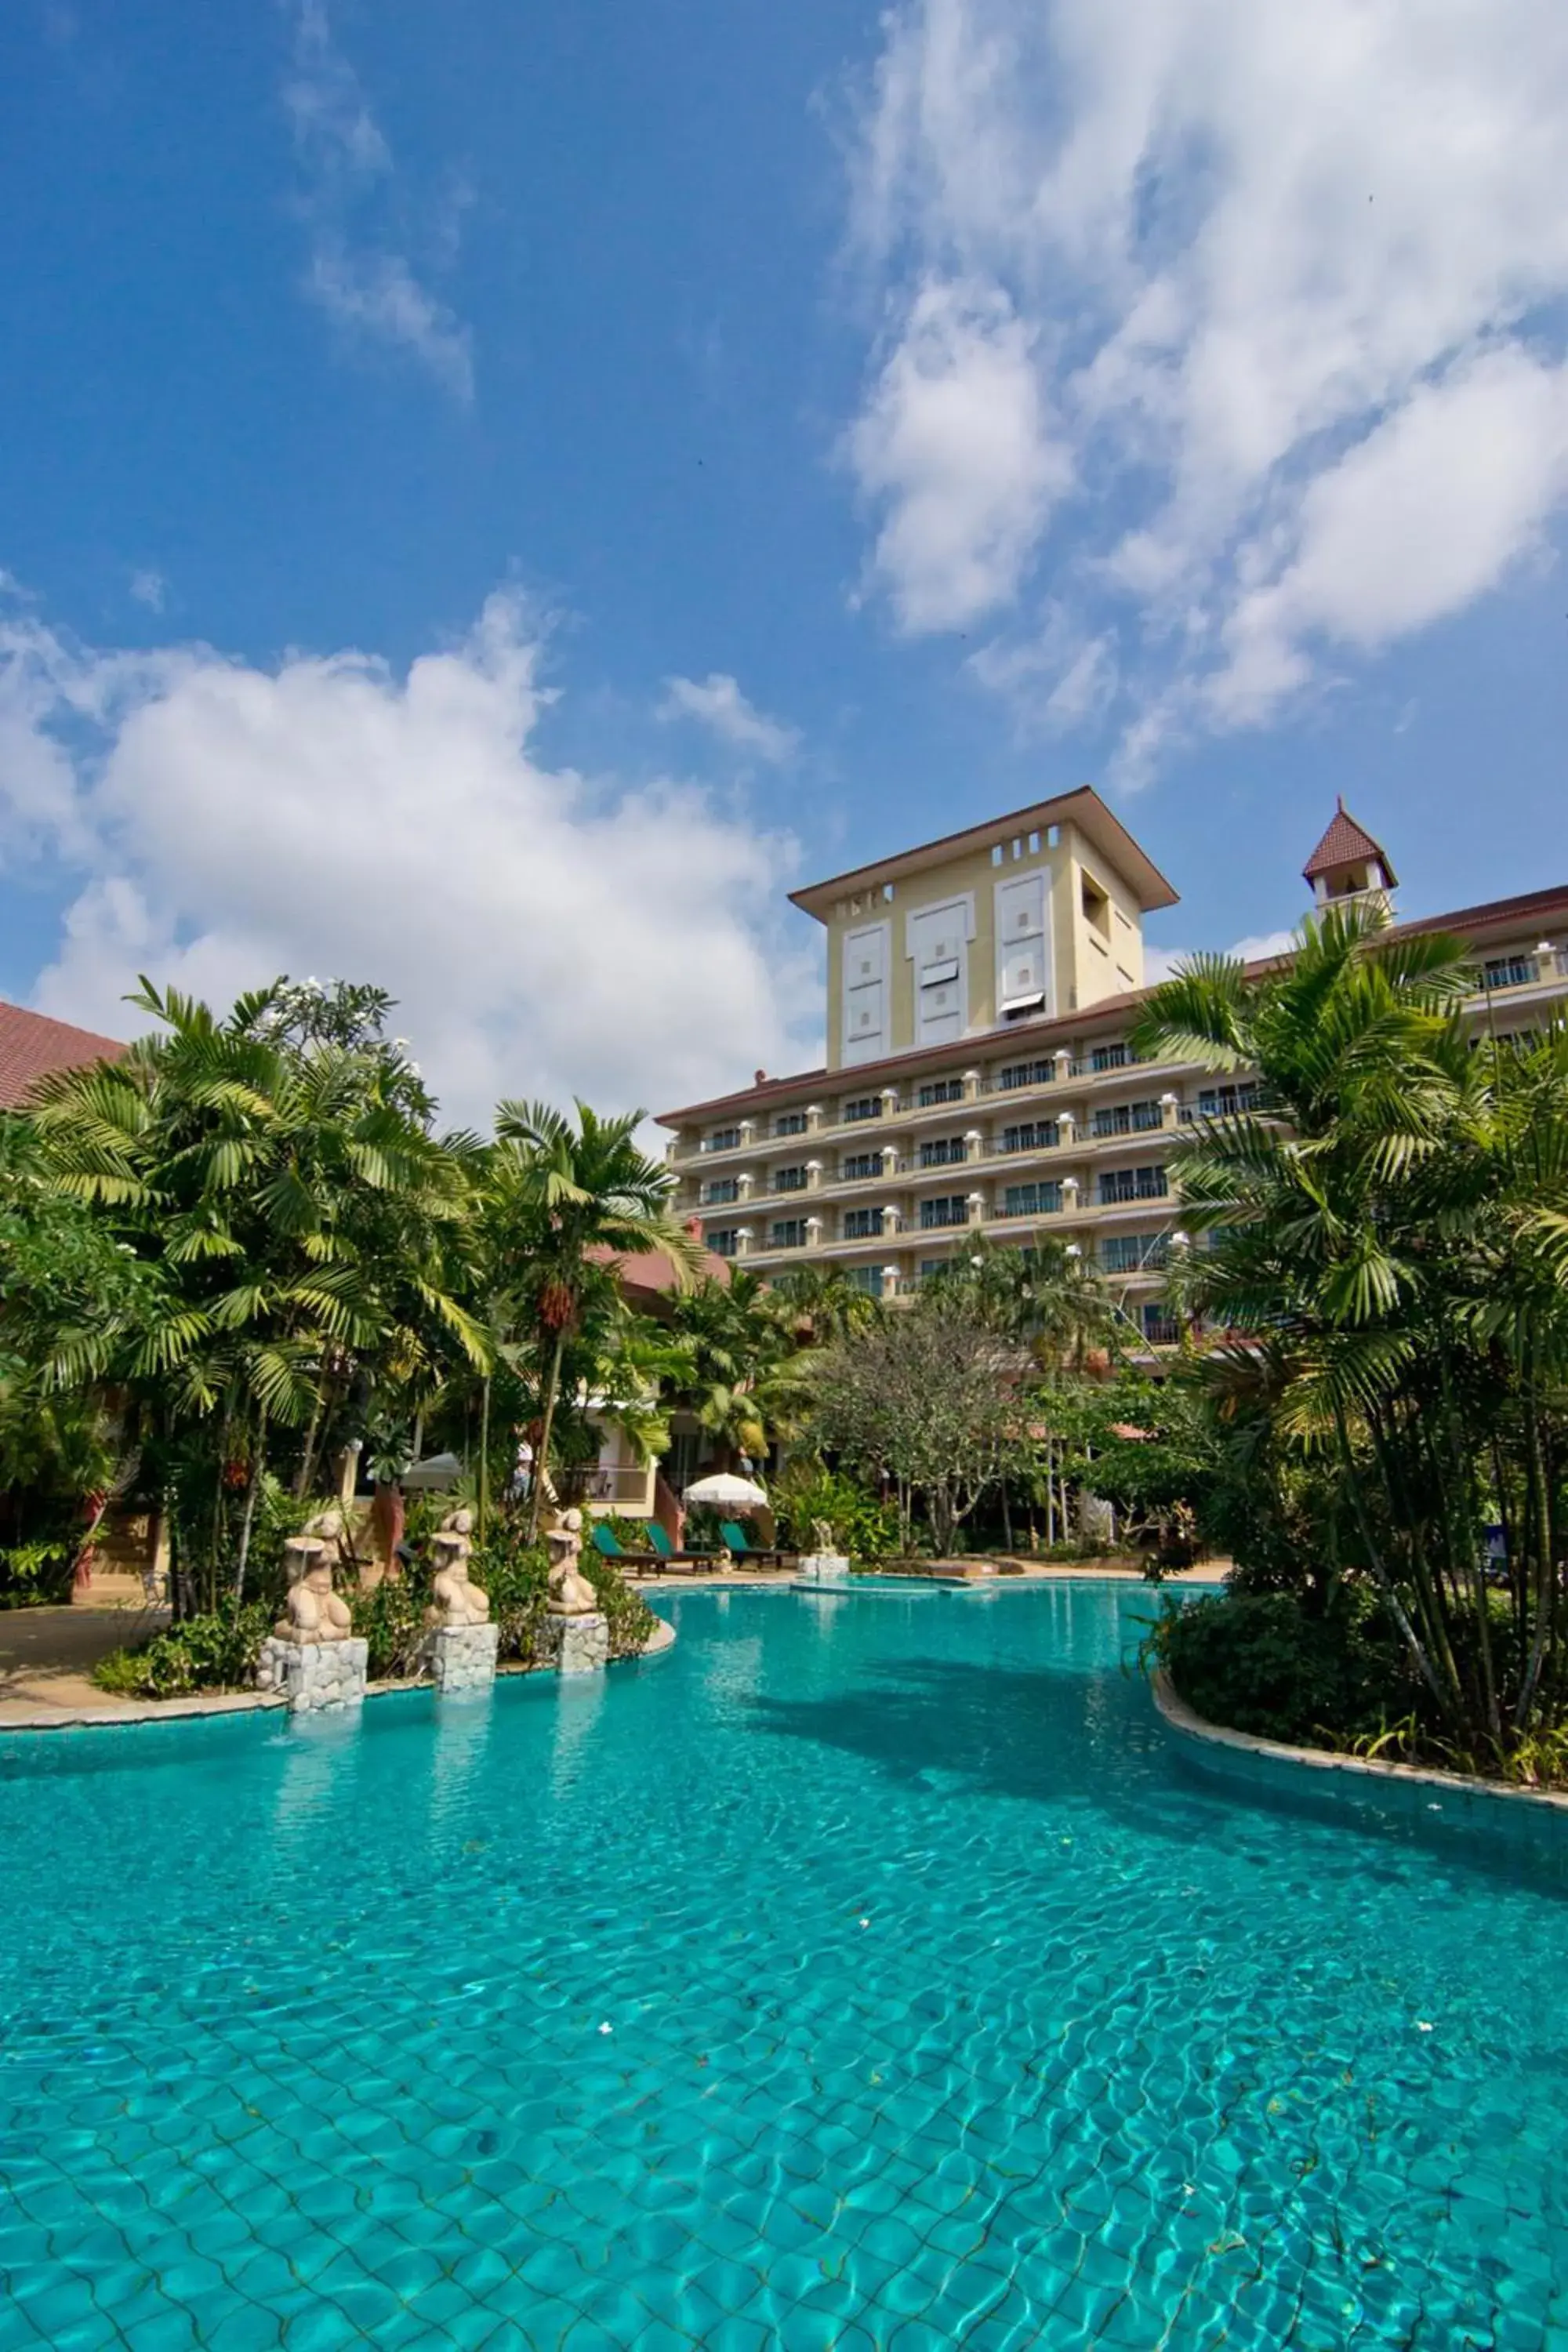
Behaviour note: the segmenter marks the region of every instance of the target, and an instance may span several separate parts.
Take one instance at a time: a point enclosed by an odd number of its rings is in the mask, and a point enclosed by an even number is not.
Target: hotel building
[[[1184,1127],[1244,1097],[1245,1075],[1221,1079],[1189,1064],[1139,1062],[1128,1035],[1145,992],[1143,917],[1176,903],[1177,893],[1096,792],[1086,787],[792,893],[827,932],[826,1066],[663,1114],[682,1214],[698,1221],[710,1250],[769,1273],[800,1262],[836,1264],[876,1296],[896,1299],[974,1236],[1026,1247],[1050,1234],[1099,1265],[1152,1347],[1173,1339],[1160,1294],[1174,1217],[1168,1154]],[[1568,884],[1403,925],[1406,930],[1454,929],[1473,947],[1479,985],[1470,1016],[1502,1035],[1541,1029],[1568,1003]],[[1391,907],[1396,878],[1387,855],[1341,805],[1303,870],[1315,906],[1376,898]]]

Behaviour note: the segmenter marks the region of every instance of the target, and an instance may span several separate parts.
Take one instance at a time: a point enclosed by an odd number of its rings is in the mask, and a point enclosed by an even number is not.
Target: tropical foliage
[[[1259,1074],[1255,1101],[1196,1131],[1177,1156],[1184,1222],[1195,1238],[1172,1276],[1175,1303],[1215,1336],[1194,1367],[1219,1444],[1218,1507],[1230,1510],[1241,1584],[1283,1591],[1301,1613],[1325,1620],[1364,1587],[1395,1636],[1403,1666],[1388,1693],[1390,1723],[1411,1705],[1411,1741],[1498,1767],[1568,1715],[1568,1617],[1562,1590],[1568,1482],[1568,1041],[1559,1033],[1529,1048],[1468,1035],[1458,1013],[1475,981],[1461,943],[1438,932],[1389,932],[1373,915],[1347,909],[1307,926],[1291,965],[1255,981],[1228,959],[1195,959],[1152,994],[1134,1041],[1143,1052]],[[1250,1461],[1257,1474],[1256,1513],[1238,1507],[1237,1466]]]

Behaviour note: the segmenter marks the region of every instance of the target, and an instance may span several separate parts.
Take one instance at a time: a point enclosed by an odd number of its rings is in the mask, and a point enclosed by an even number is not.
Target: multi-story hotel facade
[[[1052,1235],[1100,1267],[1152,1347],[1174,1338],[1162,1301],[1163,1269],[1176,1221],[1168,1155],[1185,1126],[1234,1106],[1247,1087],[1245,1073],[1222,1081],[1189,1064],[1137,1061],[1129,1034],[1145,993],[1143,919],[1178,896],[1096,792],[1084,788],[792,893],[827,931],[827,1055],[826,1066],[664,1114],[682,1214],[699,1223],[709,1249],[767,1273],[800,1263],[836,1265],[882,1298],[907,1297],[943,1258],[984,1238],[1026,1247]],[[1568,884],[1405,924],[1408,930],[1454,929],[1473,948],[1479,986],[1469,1016],[1505,1035],[1542,1029],[1568,1005]],[[1303,870],[1313,905],[1378,897],[1392,907],[1396,877],[1387,855],[1341,805]]]

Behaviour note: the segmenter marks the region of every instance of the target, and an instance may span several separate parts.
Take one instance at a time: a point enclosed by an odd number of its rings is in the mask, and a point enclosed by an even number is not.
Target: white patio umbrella
[[[699,1479],[684,1490],[684,1499],[688,1504],[707,1505],[723,1509],[744,1510],[766,1508],[768,1500],[765,1491],[753,1482],[729,1473],[716,1473]]]

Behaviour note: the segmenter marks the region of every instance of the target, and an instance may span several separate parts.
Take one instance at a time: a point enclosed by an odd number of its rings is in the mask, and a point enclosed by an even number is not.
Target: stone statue
[[[551,1610],[559,1615],[582,1616],[598,1612],[598,1597],[580,1569],[582,1514],[574,1507],[565,1511],[557,1526],[546,1531],[545,1540],[551,1553],[550,1583]]]
[[[344,1642],[352,1635],[352,1618],[348,1606],[332,1589],[332,1566],[325,1540],[304,1535],[289,1539],[284,1549],[284,1565],[289,1580],[286,1615],[274,1628],[275,1638],[295,1644]]]
[[[469,1580],[468,1564],[472,1552],[473,1515],[465,1507],[450,1513],[433,1539],[436,1566],[430,1622],[441,1630],[486,1624],[490,1615],[488,1595]]]
[[[819,1518],[813,1521],[813,1538],[815,1554],[833,1556],[837,1549],[834,1531],[830,1524]]]

